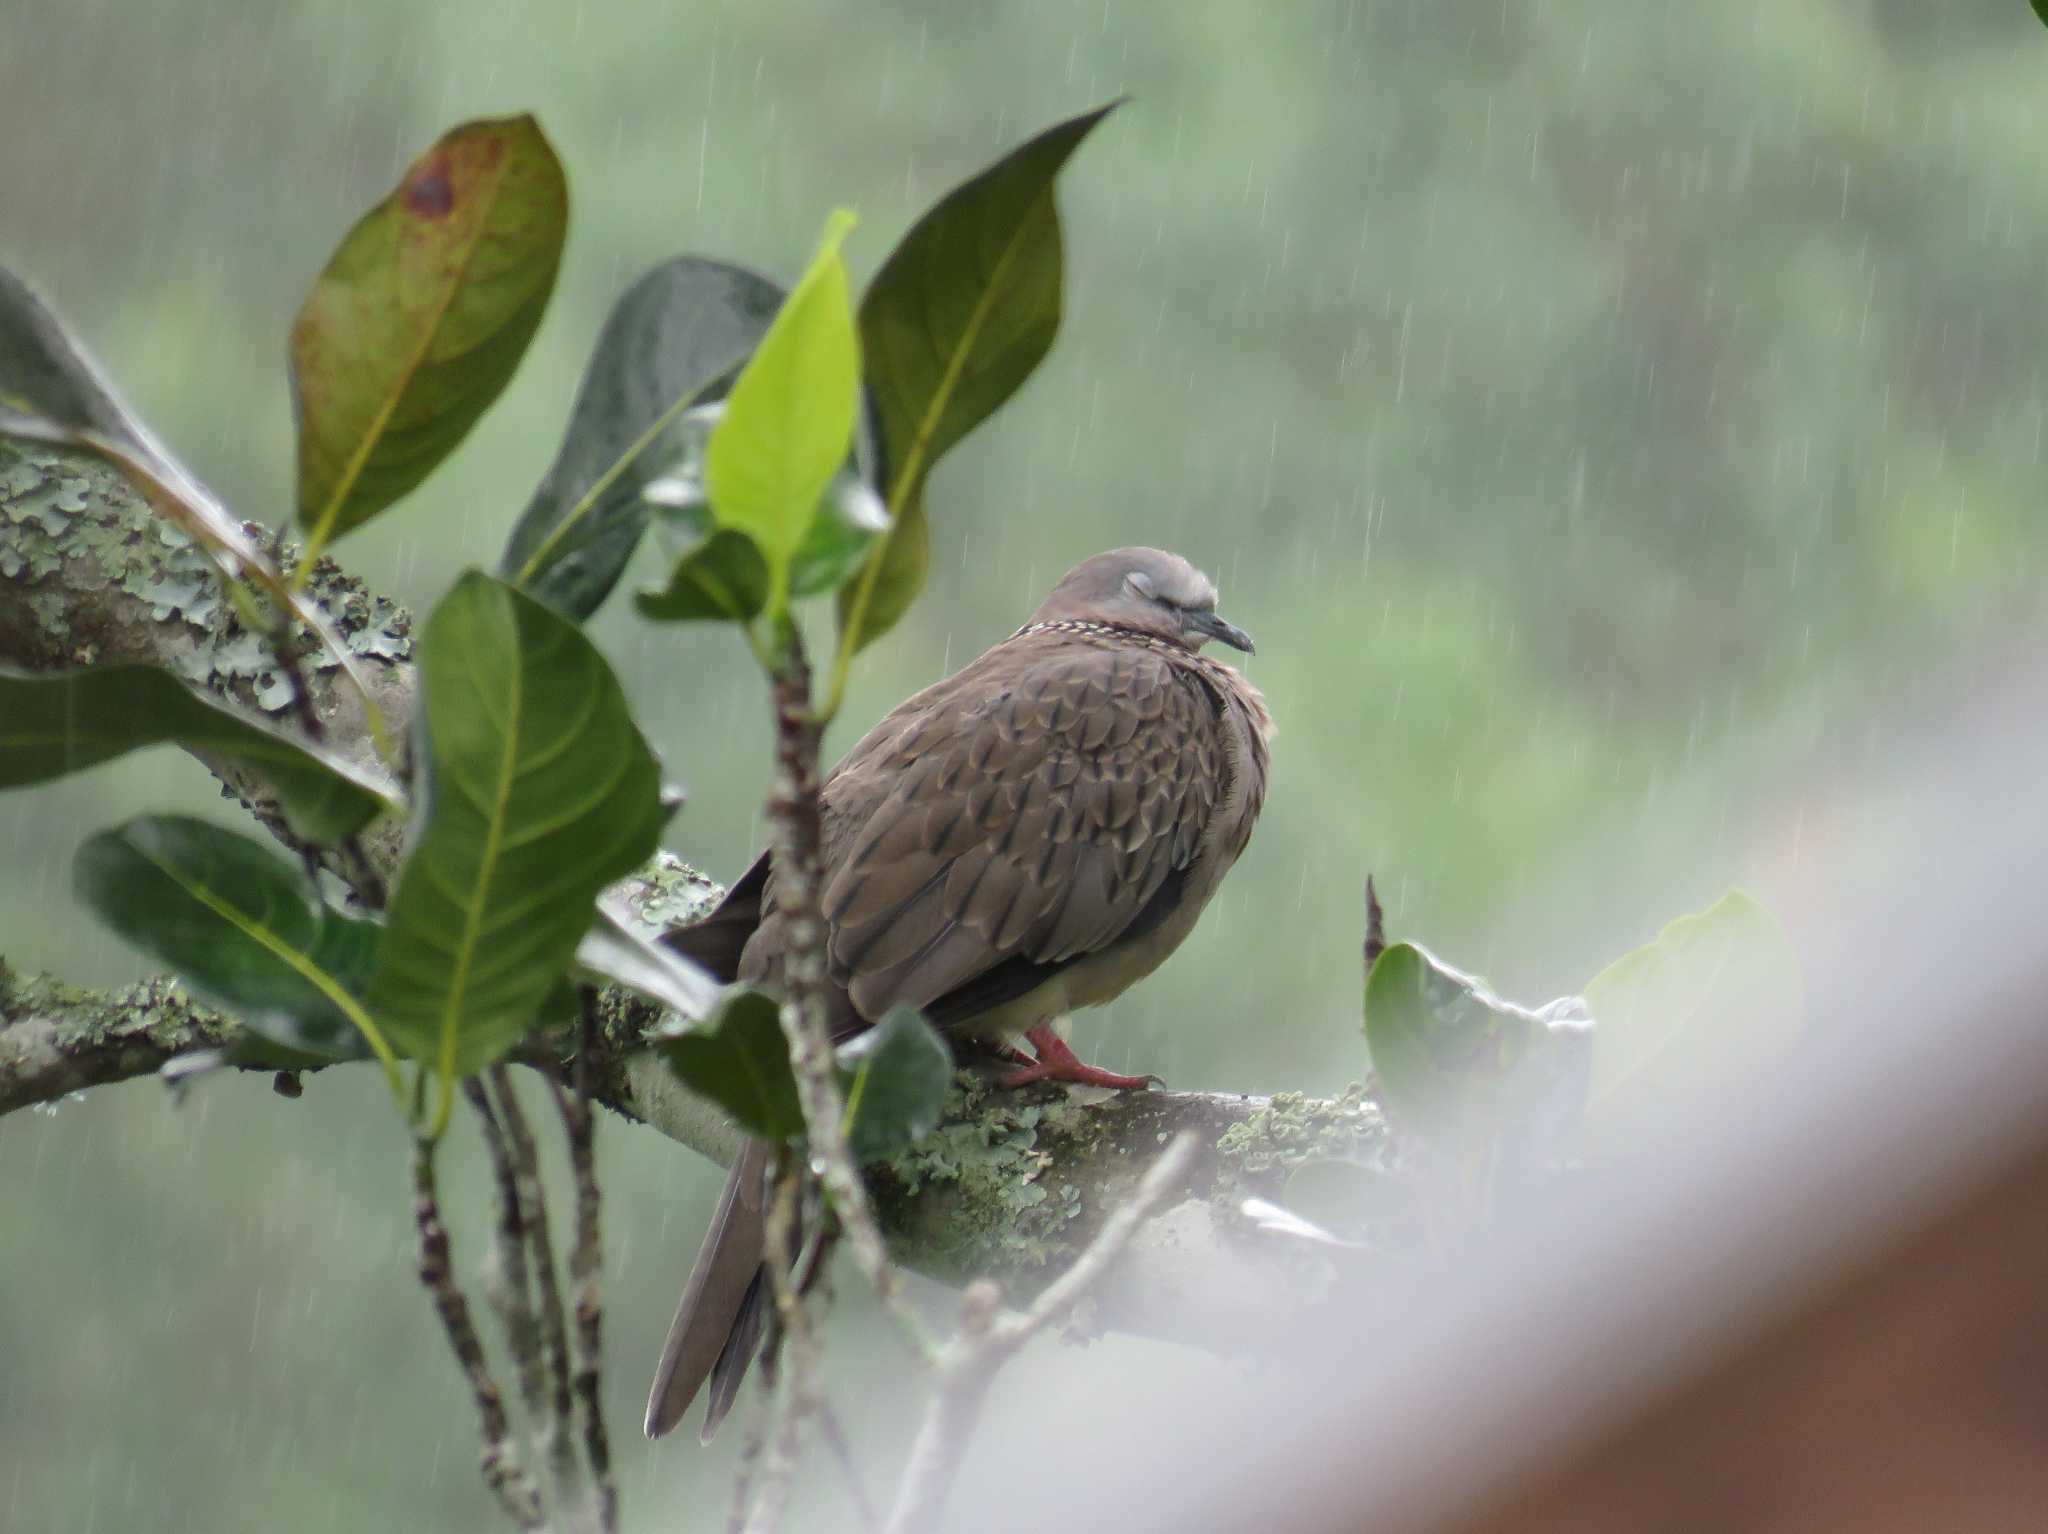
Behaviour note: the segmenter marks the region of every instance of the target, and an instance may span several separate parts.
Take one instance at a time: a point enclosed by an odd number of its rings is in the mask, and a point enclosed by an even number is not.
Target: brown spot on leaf
[[[450,213],[454,207],[455,197],[447,155],[438,153],[432,156],[409,177],[404,189],[404,206],[409,213],[425,218],[441,218]]]

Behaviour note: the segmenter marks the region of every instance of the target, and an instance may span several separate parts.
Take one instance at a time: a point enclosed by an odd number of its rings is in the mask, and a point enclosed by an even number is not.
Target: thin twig
[[[960,1331],[941,1354],[932,1396],[899,1485],[898,1498],[888,1526],[889,1534],[921,1534],[935,1525],[966,1448],[980,1420],[990,1387],[1001,1367],[1039,1333],[1061,1320],[1106,1272],[1189,1170],[1197,1144],[1196,1136],[1184,1131],[1170,1142],[1128,1198],[1115,1207],[1088,1248],[1021,1313],[1002,1315],[1000,1288],[985,1279],[971,1284],[962,1298]]]
[[[766,1222],[765,1249],[780,1336],[776,1373],[764,1435],[764,1452],[754,1471],[750,1503],[744,1527],[748,1534],[770,1534],[781,1526],[794,1485],[802,1423],[820,1404],[816,1383],[819,1346],[813,1322],[804,1305],[793,1270],[800,1203],[803,1189],[801,1160],[786,1149],[779,1161]]]
[[[871,1534],[880,1529],[878,1512],[868,1493],[864,1479],[838,1417],[828,1402],[821,1398],[815,1413],[821,1434],[839,1464],[852,1497],[861,1528]]]
[[[414,1142],[413,1175],[418,1243],[418,1275],[433,1301],[457,1360],[469,1380],[479,1413],[483,1443],[481,1466],[483,1476],[513,1523],[522,1530],[539,1530],[545,1527],[539,1492],[521,1464],[511,1442],[501,1391],[489,1367],[465,1299],[453,1277],[448,1236],[439,1211],[433,1141],[421,1137]]]
[[[576,1357],[574,1387],[581,1409],[585,1458],[591,1473],[596,1498],[598,1526],[602,1534],[611,1534],[617,1527],[617,1490],[611,1467],[608,1436],[602,1409],[602,1332],[600,1194],[594,1155],[594,1124],[591,1109],[591,1057],[597,1045],[598,1016],[595,988],[582,987],[582,1033],[572,1070],[573,1094],[564,1092],[553,1077],[549,1078],[564,1125],[575,1191],[575,1237],[569,1265],[575,1327]]]
[[[572,1369],[564,1305],[557,1278],[535,1142],[504,1066],[492,1067],[490,1080],[511,1151],[532,1272],[536,1282],[540,1326],[548,1364],[549,1385],[547,1409],[543,1414],[543,1440],[557,1486],[565,1500],[572,1500],[581,1481],[580,1466],[570,1431],[572,1416]]]
[[[822,908],[822,818],[818,769],[822,727],[812,712],[810,671],[799,641],[792,637],[786,661],[773,678],[777,771],[767,808],[776,833],[775,868],[776,899],[786,932],[781,1020],[789,1045],[812,1159],[857,1265],[920,1359],[929,1362],[934,1351],[921,1323],[906,1301],[850,1149],[827,1014],[826,924]]]
[[[1368,874],[1365,889],[1366,915],[1366,928],[1363,947],[1364,967],[1369,974],[1375,962],[1386,947],[1384,932],[1384,914],[1377,896],[1373,876]]]
[[[478,1119],[497,1190],[498,1216],[495,1237],[496,1281],[485,1288],[500,1316],[514,1364],[520,1393],[531,1429],[545,1421],[548,1408],[546,1374],[539,1323],[533,1306],[526,1237],[518,1178],[510,1146],[481,1079],[466,1077],[461,1087]]]

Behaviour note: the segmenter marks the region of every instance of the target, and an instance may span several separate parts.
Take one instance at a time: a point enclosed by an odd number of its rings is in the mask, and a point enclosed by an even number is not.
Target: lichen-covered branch
[[[1198,1144],[1177,1196],[1135,1233],[1126,1256],[1089,1297],[1091,1325],[1221,1345],[1264,1336],[1277,1310],[1317,1301],[1334,1282],[1324,1255],[1257,1230],[1239,1211],[1245,1196],[1283,1197],[1288,1169],[1310,1159],[1346,1159],[1395,1177],[1384,1122],[1361,1093],[1333,1101],[1154,1092],[1117,1094],[1044,1086],[1006,1093],[964,1073],[940,1131],[867,1179],[881,1230],[904,1265],[953,1282],[990,1275],[1010,1294],[1027,1298],[1085,1251],[1161,1146],[1185,1128]],[[291,697],[260,639],[241,630],[202,563],[108,467],[85,455],[0,442],[0,663],[44,671],[120,660],[166,665],[207,690],[283,717]],[[277,1069],[294,1064],[161,980],[115,992],[86,992],[0,970],[0,1113],[82,1088],[151,1074],[178,1054],[219,1049],[230,1062]],[[680,1087],[643,1043],[663,1017],[656,1006],[617,989],[601,994],[596,1046],[587,1062],[592,1100],[724,1162],[739,1142],[715,1110]],[[402,740],[414,686],[407,614],[322,560],[312,582]],[[701,915],[719,895],[714,884],[669,858],[634,881],[627,902],[655,927]],[[360,703],[332,669],[311,663],[308,679],[330,750],[370,755]],[[287,838],[262,786],[209,763],[276,836]],[[373,828],[364,856],[386,878],[397,868],[396,830]],[[574,1051],[568,1037],[536,1043],[554,1065]]]

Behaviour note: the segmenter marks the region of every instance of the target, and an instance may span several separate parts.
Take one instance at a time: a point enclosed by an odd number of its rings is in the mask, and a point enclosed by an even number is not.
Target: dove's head
[[[1096,555],[1076,566],[1059,583],[1031,619],[1032,623],[1071,621],[1099,623],[1169,640],[1193,651],[1211,638],[1249,654],[1255,649],[1251,636],[1216,614],[1217,589],[1213,581],[1180,556],[1155,548],[1131,547]]]

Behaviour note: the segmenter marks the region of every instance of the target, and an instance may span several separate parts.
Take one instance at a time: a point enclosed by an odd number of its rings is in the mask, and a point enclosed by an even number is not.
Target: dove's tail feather
[[[765,1220],[765,1177],[772,1152],[762,1143],[749,1140],[734,1164],[666,1339],[650,1393],[644,1430],[651,1439],[675,1427],[708,1379],[712,1387],[703,1435],[707,1440],[729,1408],[757,1347],[764,1319],[762,1272]]]

